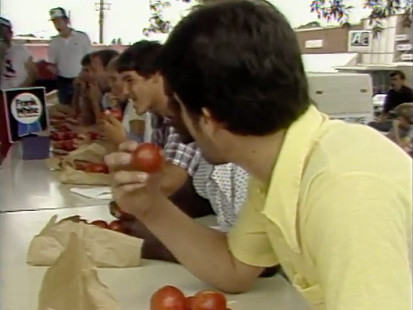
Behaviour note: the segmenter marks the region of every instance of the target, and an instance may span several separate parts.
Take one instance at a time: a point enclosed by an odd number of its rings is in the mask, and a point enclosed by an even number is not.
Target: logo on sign
[[[11,112],[13,116],[19,123],[26,124],[30,124],[34,123],[39,120],[42,114],[42,105],[38,97],[33,94],[29,93],[21,93],[14,98],[11,104]]]
[[[363,31],[355,31],[351,33],[351,46],[368,47],[370,43],[370,32]]]

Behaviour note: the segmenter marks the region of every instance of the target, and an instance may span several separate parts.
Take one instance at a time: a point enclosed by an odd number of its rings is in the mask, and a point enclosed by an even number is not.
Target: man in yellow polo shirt
[[[256,0],[220,0],[195,9],[174,28],[165,45],[160,62],[160,71],[165,78],[165,92],[169,97],[171,110],[175,111],[177,122],[181,119],[198,144],[205,159],[214,164],[233,162],[245,169],[251,176],[248,198],[232,230],[227,234],[199,225],[182,213],[160,193],[158,176],[124,169],[131,161],[131,152],[137,148],[136,142],[121,145],[120,152],[109,155],[105,160],[113,171],[113,195],[120,207],[139,218],[185,267],[201,279],[226,292],[241,292],[251,288],[255,280],[265,267],[281,264],[291,282],[315,309],[354,310],[412,310],[411,234],[412,226],[412,161],[400,148],[367,126],[353,125],[331,120],[311,105],[299,47],[294,32],[282,14],[267,2]]]

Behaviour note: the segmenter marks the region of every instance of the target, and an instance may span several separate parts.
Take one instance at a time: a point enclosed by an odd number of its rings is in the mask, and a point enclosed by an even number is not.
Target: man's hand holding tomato
[[[125,129],[124,129],[122,124],[114,115],[109,112],[105,111],[102,120],[103,128],[105,137],[110,141],[117,146],[121,144],[122,143],[127,141],[127,137]]]
[[[122,210],[139,218],[145,215],[150,208],[159,204],[160,200],[167,199],[160,191],[161,181],[161,174],[159,170],[154,171],[153,167],[162,167],[162,158],[158,156],[154,159],[156,163],[148,161],[142,161],[142,165],[139,170],[134,170],[131,165],[134,157],[134,152],[138,149],[139,144],[133,141],[129,141],[119,145],[119,151],[106,156],[105,161],[113,173],[112,186],[113,197]],[[147,170],[147,173],[141,170]]]

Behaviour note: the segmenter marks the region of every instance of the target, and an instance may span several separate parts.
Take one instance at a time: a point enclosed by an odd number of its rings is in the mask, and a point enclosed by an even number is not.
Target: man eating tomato
[[[123,52],[116,61],[116,68],[120,75],[120,91],[123,96],[132,100],[135,110],[138,115],[143,115],[148,112],[152,114],[151,121],[152,133],[151,142],[162,148],[166,161],[163,173],[161,187],[162,191],[166,196],[170,196],[174,194],[186,184],[192,175],[198,164],[200,156],[200,152],[193,142],[189,143],[185,143],[179,133],[177,133],[168,117],[170,113],[168,106],[168,97],[164,94],[163,79],[158,68],[158,58],[163,45],[156,42],[146,41],[141,41],[134,44]]]
[[[279,263],[294,286],[315,309],[411,310],[412,306],[411,242],[412,238],[412,161],[405,153],[379,133],[367,127],[330,119],[311,104],[308,86],[299,46],[294,32],[284,16],[268,2],[259,0],[222,0],[199,6],[174,27],[162,51],[160,68],[178,105],[183,122],[196,141],[205,159],[214,164],[234,163],[244,168],[250,175],[248,197],[239,214],[235,224],[227,234],[202,226],[178,210],[159,190],[159,175],[123,169],[131,162],[131,154],[137,146],[129,143],[121,145],[118,152],[106,157],[106,163],[113,169],[119,169],[113,176],[113,195],[119,206],[139,219],[173,254],[194,275],[224,291],[236,293],[250,289],[258,275],[267,267]]]

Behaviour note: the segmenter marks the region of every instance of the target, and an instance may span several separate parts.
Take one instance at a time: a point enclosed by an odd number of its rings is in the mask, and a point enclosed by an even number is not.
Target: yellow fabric
[[[235,257],[244,263],[256,266],[270,266],[279,262],[293,284],[315,309],[342,310],[412,310],[411,246],[412,234],[412,161],[403,151],[374,130],[362,125],[352,125],[339,121],[330,120],[313,106],[308,111],[288,129],[282,148],[273,171],[270,184],[260,185],[258,181],[251,179],[248,199],[240,213],[238,221],[228,235],[229,246]]]

